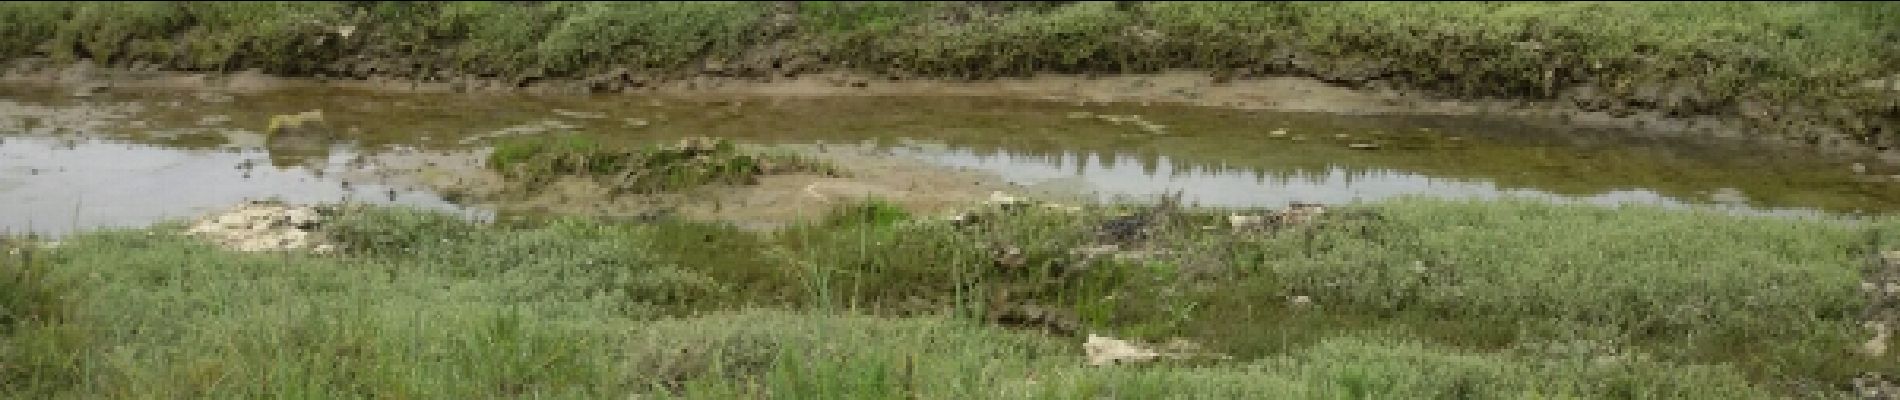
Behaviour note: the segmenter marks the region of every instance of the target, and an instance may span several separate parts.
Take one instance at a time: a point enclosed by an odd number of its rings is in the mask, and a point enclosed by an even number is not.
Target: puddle
[[[1085,103],[959,96],[933,97],[662,96],[658,95],[399,94],[330,89],[261,93],[117,89],[83,99],[53,88],[0,87],[0,230],[58,232],[102,226],[132,226],[208,212],[241,200],[274,197],[299,202],[347,200],[407,204],[488,216],[494,205],[458,204],[411,183],[454,171],[392,162],[405,154],[450,153],[471,166],[494,138],[578,131],[606,142],[648,143],[693,136],[727,137],[754,143],[801,146],[815,153],[842,151],[881,155],[880,162],[849,161],[842,167],[886,173],[855,181],[798,181],[763,185],[786,193],[734,191],[706,196],[715,214],[738,218],[803,213],[815,205],[792,194],[829,190],[814,199],[888,192],[925,202],[985,194],[992,189],[1081,196],[1101,200],[1140,199],[1177,191],[1201,205],[1279,207],[1294,201],[1335,203],[1414,195],[1474,198],[1521,196],[1599,204],[1656,204],[1675,207],[1709,207],[1747,214],[1800,215],[1900,210],[1900,171],[1871,161],[1842,159],[1741,140],[1564,126],[1553,122],[1487,116],[1349,115],[1158,105]],[[262,134],[273,115],[321,110],[332,135],[318,138],[272,137]],[[952,178],[928,176],[918,166],[933,168]],[[780,209],[737,212],[726,206]],[[991,180],[962,185],[972,175]]]

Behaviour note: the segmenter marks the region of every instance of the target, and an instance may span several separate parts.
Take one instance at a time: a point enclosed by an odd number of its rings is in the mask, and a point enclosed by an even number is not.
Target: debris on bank
[[[1160,356],[1160,352],[1137,345],[1132,342],[1091,334],[1083,345],[1089,364],[1093,366],[1098,366],[1145,362],[1153,361]]]
[[[1855,395],[1858,395],[1860,399],[1879,400],[1887,400],[1900,398],[1900,384],[1896,384],[1880,373],[1865,373],[1852,379],[1851,383]]]
[[[1229,227],[1235,230],[1247,230],[1268,229],[1309,223],[1324,215],[1327,208],[1321,204],[1313,203],[1293,202],[1282,210],[1260,214],[1235,213],[1228,217]]]
[[[320,254],[335,252],[336,246],[323,238],[318,230],[330,213],[319,207],[290,205],[278,203],[253,201],[201,218],[190,227],[186,234],[208,240],[230,250],[245,252],[280,251],[307,251]]]
[[[1871,338],[1862,344],[1858,350],[1869,357],[1881,357],[1887,355],[1895,326],[1900,324],[1900,251],[1891,250],[1882,252],[1870,262],[1863,272],[1862,292],[1867,298],[1866,306],[1861,313],[1862,325],[1871,331]]]
[[[1129,341],[1091,334],[1083,345],[1089,366],[1100,366],[1145,363],[1163,359],[1184,360],[1200,358],[1221,359],[1228,359],[1228,356],[1203,351],[1198,343],[1179,338],[1173,339],[1161,345],[1152,347]]]
[[[958,226],[967,226],[1001,218],[1010,213],[1017,212],[1033,207],[1070,213],[1077,213],[1082,211],[1082,207],[1049,202],[1042,202],[1027,198],[1012,195],[999,191],[991,193],[988,199],[977,209],[958,212],[944,218],[948,222]]]

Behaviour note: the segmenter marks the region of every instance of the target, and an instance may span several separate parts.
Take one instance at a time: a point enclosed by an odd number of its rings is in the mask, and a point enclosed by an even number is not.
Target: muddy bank
[[[792,78],[814,84],[790,85],[798,92],[864,89],[915,93],[944,83],[997,81],[967,89],[985,93],[1044,85],[1039,75],[1134,76],[1183,69],[1207,71],[1209,81],[1249,86],[1231,95],[1159,84],[1126,100],[1155,99],[1215,104],[1255,102],[1270,107],[1351,112],[1355,108],[1433,109],[1388,98],[1346,98],[1312,86],[1312,82],[1361,89],[1407,89],[1449,98],[1537,102],[1527,107],[1593,123],[1640,124],[1783,138],[1837,148],[1888,149],[1900,128],[1899,37],[1889,23],[1900,8],[1875,4],[1731,4],[1681,12],[1646,4],[1421,4],[1148,2],[929,2],[902,4],[835,2],[710,3],[317,3],[302,4],[212,3],[156,8],[133,4],[34,4],[0,8],[8,37],[0,42],[0,55],[15,78],[69,75],[73,63],[91,63],[147,74],[159,71],[197,71],[221,76],[186,78],[236,87],[274,86],[242,71],[339,80],[381,89],[464,91],[527,89],[560,92],[617,92],[724,87]],[[1605,18],[1629,23],[1604,27]]]

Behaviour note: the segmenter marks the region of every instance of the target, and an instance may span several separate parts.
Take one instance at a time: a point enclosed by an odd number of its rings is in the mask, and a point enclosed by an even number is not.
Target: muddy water
[[[1084,103],[974,97],[533,96],[492,94],[395,94],[328,89],[252,93],[127,89],[77,93],[67,88],[0,88],[0,230],[58,232],[96,226],[131,226],[200,213],[238,200],[276,197],[292,201],[360,201],[400,203],[482,214],[486,206],[454,203],[424,188],[391,183],[423,170],[391,167],[382,161],[410,154],[447,154],[473,161],[495,137],[574,131],[610,141],[653,142],[700,134],[829,151],[841,148],[874,153],[952,174],[975,174],[1020,191],[1116,200],[1179,192],[1190,202],[1219,206],[1279,206],[1292,201],[1344,202],[1412,195],[1488,198],[1518,196],[1604,204],[1639,203],[1728,209],[1734,212],[1803,215],[1900,210],[1900,174],[1872,161],[1840,159],[1735,139],[1568,127],[1556,122],[1482,116],[1354,115],[1119,103]],[[268,138],[261,133],[272,115],[321,110],[332,129],[327,136]],[[910,189],[927,195],[945,182]]]

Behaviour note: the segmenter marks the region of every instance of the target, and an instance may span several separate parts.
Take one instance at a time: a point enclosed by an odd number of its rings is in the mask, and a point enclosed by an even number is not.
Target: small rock
[[[1075,112],[1071,112],[1067,114],[1067,117],[1073,119],[1082,119],[1093,118],[1095,114],[1085,111],[1077,111]]]
[[[1289,305],[1296,308],[1309,308],[1313,306],[1313,301],[1309,296],[1301,295],[1298,295],[1289,297]]]
[[[1348,148],[1356,150],[1375,150],[1380,148],[1381,146],[1375,143],[1353,143],[1348,145]]]
[[[1277,137],[1284,136],[1288,134],[1287,130],[1283,129],[1277,129],[1270,132],[1269,131],[1269,135]]]

